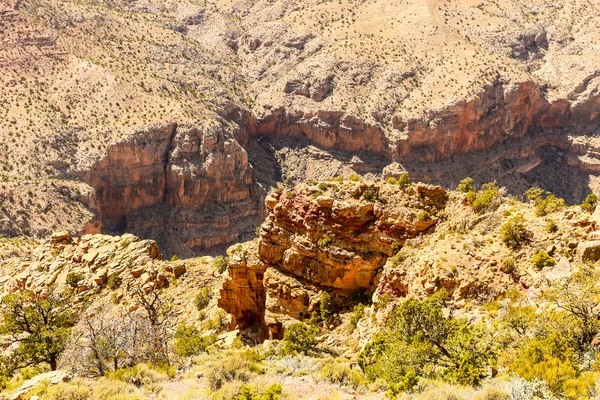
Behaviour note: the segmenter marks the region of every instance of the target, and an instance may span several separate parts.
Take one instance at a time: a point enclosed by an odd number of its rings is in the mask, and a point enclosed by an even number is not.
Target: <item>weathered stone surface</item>
[[[600,260],[600,240],[595,241],[589,241],[578,243],[576,252],[581,261],[584,262],[590,261],[594,262]]]
[[[229,278],[224,284],[219,305],[232,314],[235,322],[243,326],[253,323],[264,323],[269,330],[270,337],[280,337],[283,326],[292,320],[308,318],[312,312],[318,310],[318,297],[323,290],[331,292],[334,301],[343,302],[345,297],[358,293],[370,293],[375,289],[377,276],[387,259],[401,248],[406,239],[416,236],[436,223],[435,213],[444,207],[447,197],[443,188],[419,184],[404,190],[397,185],[383,183],[343,182],[335,181],[312,186],[301,186],[268,196],[266,202],[269,214],[260,231],[260,240],[246,243],[239,252],[236,246],[230,248]]]

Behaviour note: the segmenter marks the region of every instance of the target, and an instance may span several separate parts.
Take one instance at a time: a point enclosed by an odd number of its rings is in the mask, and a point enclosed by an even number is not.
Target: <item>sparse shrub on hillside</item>
[[[417,214],[417,219],[420,221],[426,221],[430,219],[431,219],[431,215],[428,211],[424,210]]]
[[[56,370],[58,366],[58,358],[65,348],[75,321],[75,317],[72,312],[72,306],[68,297],[55,291],[51,292],[43,297],[29,291],[23,292],[5,295],[0,302],[0,312],[3,322],[0,326],[0,331],[4,336],[3,340],[6,347],[14,345],[14,351],[9,355],[8,363],[3,366],[10,373],[15,369],[47,362],[51,370]]]
[[[386,179],[386,183],[393,185],[399,184],[398,183],[398,182],[395,177],[391,176],[390,176]]]
[[[213,288],[211,287],[202,287],[194,299],[194,304],[199,311],[201,311],[205,309],[208,305],[212,297]]]
[[[221,274],[225,272],[225,271],[228,267],[228,259],[225,257],[221,256],[217,256],[214,261],[214,266],[218,273]]]
[[[545,267],[551,267],[555,265],[555,261],[547,252],[543,250],[540,250],[533,256],[532,261],[535,267],[539,270],[543,269]]]
[[[540,200],[544,193],[544,190],[540,188],[534,187],[532,187],[525,192],[525,196],[536,204]]]
[[[171,262],[178,261],[179,259],[179,258],[175,253],[170,259]]]
[[[516,263],[514,259],[515,258],[509,257],[503,260],[502,264],[501,269],[504,273],[511,274],[515,271]]]
[[[335,237],[333,233],[325,233],[321,238],[317,240],[317,243],[318,247],[325,248],[323,247],[328,247],[332,244]]]
[[[188,357],[197,355],[205,351],[208,346],[215,342],[216,338],[213,336],[202,336],[198,330],[198,329],[190,325],[180,325],[175,334],[174,349],[177,354]]]
[[[524,223],[524,219],[522,215],[517,215],[509,220],[501,226],[500,231],[501,238],[505,245],[513,249],[518,247],[528,238],[528,233]]]
[[[465,194],[465,200],[469,202],[469,203],[473,203],[476,199],[477,197],[477,193],[473,190],[471,190]]]
[[[333,314],[331,297],[329,293],[327,291],[323,291],[321,294],[320,299],[320,316],[323,321],[325,321],[329,319],[332,315]]]
[[[117,289],[121,286],[122,282],[122,278],[118,275],[117,274],[113,274],[109,276],[107,283],[108,289],[109,287],[112,291]]]
[[[297,322],[290,325],[286,328],[283,339],[284,345],[282,350],[283,354],[290,354],[301,353],[306,354],[312,350],[313,350],[316,343],[316,334],[319,330],[313,326],[308,326],[301,322]]]
[[[495,182],[490,182],[482,185],[482,189],[472,203],[474,210],[479,213],[484,211],[491,207],[495,200],[499,198],[499,190]]]
[[[554,233],[558,230],[558,226],[556,222],[553,220],[551,219],[547,221],[546,227],[546,231],[549,233]]]
[[[592,193],[588,195],[581,205],[581,208],[586,211],[593,212],[596,207],[596,206],[598,199],[596,195]]]
[[[357,325],[360,320],[364,315],[365,306],[361,303],[354,305],[352,316],[351,314],[350,321],[350,326],[353,330]]]
[[[550,193],[548,196],[540,200],[536,203],[535,210],[536,208],[535,214],[538,216],[543,216],[565,208],[566,206],[564,200]]]
[[[472,178],[468,177],[466,177],[460,182],[456,189],[458,191],[466,194],[472,191],[474,191],[473,180]]]
[[[324,360],[320,363],[317,375],[319,379],[341,386],[348,386],[356,390],[359,387],[364,384],[365,380],[363,373],[357,369],[351,368],[350,363],[344,358],[335,359],[333,358],[329,358]]]
[[[406,188],[410,186],[412,183],[412,182],[408,173],[404,172],[399,177],[397,181],[398,185],[402,187],[402,188]]]
[[[373,202],[377,200],[379,194],[377,188],[374,186],[370,186],[366,188],[365,188],[362,194],[362,198],[366,201]]]
[[[415,387],[420,376],[436,376],[448,381],[463,384],[478,385],[486,375],[489,360],[492,355],[491,343],[483,332],[466,321],[445,316],[441,306],[446,292],[442,291],[426,300],[409,299],[391,313],[386,328],[380,331],[359,355],[359,364],[369,380],[383,379],[389,384],[391,396]]]
[[[67,275],[66,279],[66,283],[70,286],[74,288],[77,288],[80,282],[86,278],[81,273],[73,272],[72,272]]]
[[[363,180],[362,179],[359,175],[355,174],[351,174],[348,179],[351,181],[355,182],[359,182]]]
[[[247,370],[247,363],[243,357],[233,356],[219,362],[211,367],[207,374],[207,379],[211,390],[218,390],[224,385],[229,382],[236,381],[247,382],[249,378],[249,374]]]

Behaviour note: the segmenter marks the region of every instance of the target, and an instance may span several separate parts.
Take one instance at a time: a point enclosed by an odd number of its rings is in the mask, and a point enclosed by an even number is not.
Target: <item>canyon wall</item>
[[[253,183],[249,170],[247,153],[235,139],[218,123],[201,125],[172,123],[162,126],[154,126],[136,133],[126,141],[110,146],[105,157],[92,166],[86,177],[86,182],[96,190],[99,216],[106,232],[133,232],[144,237],[153,237],[170,252],[185,256],[235,241],[240,235],[250,231],[262,220],[262,207],[258,189]]]

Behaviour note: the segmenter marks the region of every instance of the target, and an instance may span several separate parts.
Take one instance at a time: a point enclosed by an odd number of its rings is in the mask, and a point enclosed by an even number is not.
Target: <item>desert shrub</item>
[[[405,172],[401,174],[397,180],[398,185],[404,188],[405,188],[409,187],[412,183],[412,182],[408,173]]]
[[[544,193],[544,190],[540,188],[534,187],[532,187],[525,192],[525,196],[530,200],[537,204],[537,203],[542,197]]]
[[[207,378],[209,385],[212,390],[218,390],[224,385],[229,382],[238,381],[243,382],[247,382],[249,378],[246,361],[243,357],[232,356],[219,362],[210,369],[207,374]]]
[[[329,293],[326,291],[322,291],[320,298],[320,315],[322,320],[327,320],[331,317],[333,313],[331,297]]]
[[[510,274],[514,272],[516,264],[514,258],[510,257],[508,257],[503,260],[502,264],[501,269],[504,273]]]
[[[138,390],[134,385],[121,381],[117,381],[105,378],[101,378],[94,381],[94,386],[92,399],[97,400],[143,400],[142,396],[136,393]]]
[[[322,248],[324,247],[328,247],[332,244],[335,237],[335,235],[331,233],[326,233],[321,238],[317,240],[317,245]]]
[[[484,333],[464,320],[445,316],[441,306],[446,293],[442,291],[424,301],[413,299],[406,300],[401,306],[392,311],[386,327],[379,332],[360,354],[358,361],[367,378],[372,381],[382,377],[390,386],[390,394],[395,395],[400,392],[409,390],[415,386],[421,376],[438,377],[453,383],[476,385],[485,377],[492,353],[490,341]]]
[[[81,379],[76,379],[68,383],[62,383],[49,387],[43,399],[52,400],[89,400],[91,397],[91,386]]]
[[[260,390],[253,386],[248,384],[244,384],[241,386],[239,395],[236,398],[236,400],[277,400],[281,397],[283,389],[282,384],[276,383],[269,386],[263,391]]]
[[[524,219],[522,215],[517,215],[509,220],[501,226],[500,231],[501,238],[505,245],[513,249],[518,247],[526,240],[528,235],[527,230],[524,223]]]
[[[547,252],[543,250],[540,250],[533,256],[532,261],[535,267],[539,270],[543,269],[545,267],[551,267],[555,265],[555,261]]]
[[[499,198],[499,190],[495,182],[490,182],[482,185],[482,189],[475,199],[472,203],[473,208],[477,213],[484,211],[490,207],[497,198]]]
[[[117,274],[113,274],[108,278],[107,285],[111,290],[115,290],[117,289],[121,286],[122,282],[122,278]]]
[[[473,398],[473,400],[511,400],[511,395],[505,389],[494,386],[489,385],[485,385],[481,390],[477,392]]]
[[[473,189],[465,194],[465,200],[469,202],[469,203],[473,203],[476,199],[477,198],[477,194]]]
[[[350,363],[345,359],[339,359],[329,358],[322,361],[319,366],[318,373],[318,378],[334,384],[348,386],[356,389],[365,383],[365,379],[362,372],[351,368]]]
[[[66,279],[66,283],[70,286],[74,288],[78,287],[79,283],[80,282],[85,279],[84,275],[80,273],[74,272],[72,272],[67,275]]]
[[[174,349],[177,354],[188,357],[197,355],[205,351],[208,346],[215,342],[216,338],[213,336],[202,336],[196,327],[188,325],[180,325],[175,334]]]
[[[153,365],[141,363],[129,368],[120,368],[116,370],[107,372],[105,374],[105,378],[130,383],[134,383],[138,385],[151,386],[169,379],[175,375],[175,368],[166,366],[162,367],[158,365]]]
[[[553,194],[549,193],[545,198],[541,199],[536,202],[535,211],[536,216],[543,216],[565,208],[565,203],[563,199],[557,197]]]
[[[319,331],[314,327],[305,325],[304,323],[298,322],[290,325],[286,328],[283,339],[284,345],[282,351],[283,354],[290,354],[301,353],[306,354],[314,348],[316,343],[316,333]]]
[[[362,194],[362,198],[366,201],[373,202],[377,200],[379,194],[377,188],[373,186],[368,186],[370,187],[365,188]]]
[[[353,175],[350,175],[348,179],[351,181],[356,182],[362,181],[361,177],[360,176],[356,174],[351,174]]]
[[[474,191],[473,180],[472,178],[468,177],[466,177],[460,182],[456,189],[458,191],[466,194],[472,191]]]
[[[592,193],[588,195],[581,205],[581,208],[587,211],[591,212],[595,209],[598,199],[596,195]]]
[[[360,320],[364,315],[365,306],[361,303],[358,304],[353,307],[353,312],[350,318],[350,324],[351,328],[355,328]]]
[[[431,214],[427,211],[425,210],[423,210],[417,214],[417,219],[420,221],[425,221],[430,219],[431,218]]]
[[[546,231],[550,233],[554,233],[558,230],[558,226],[556,222],[553,220],[551,219],[547,221],[546,227]]]
[[[170,259],[171,262],[178,261],[179,259],[179,258],[175,253]]]
[[[213,288],[211,287],[204,287],[200,289],[200,290],[197,294],[194,299],[194,304],[199,311],[201,311],[205,309],[208,305],[209,304],[212,297]]]
[[[225,271],[228,267],[228,259],[225,257],[221,256],[217,256],[214,261],[214,266],[218,273],[221,274],[225,272]]]
[[[398,182],[395,177],[391,176],[390,176],[386,179],[386,183],[393,185],[396,185]]]

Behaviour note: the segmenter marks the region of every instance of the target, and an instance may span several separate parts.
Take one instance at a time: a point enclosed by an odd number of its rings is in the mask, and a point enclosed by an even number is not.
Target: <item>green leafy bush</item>
[[[194,304],[199,311],[201,311],[207,307],[212,297],[213,288],[211,287],[202,287],[194,299]]]
[[[412,183],[412,182],[408,173],[405,172],[401,174],[397,180],[398,185],[404,188],[405,188],[409,187]]]
[[[122,278],[118,275],[117,274],[113,274],[109,276],[107,283],[108,289],[109,287],[112,291],[117,289],[121,286],[122,282]]]
[[[175,334],[174,349],[177,354],[188,357],[197,355],[205,351],[207,347],[215,342],[216,338],[213,336],[201,336],[197,328],[190,325],[180,325]]]
[[[284,344],[283,349],[283,354],[290,354],[301,353],[306,354],[313,349],[316,343],[316,333],[318,332],[317,328],[310,326],[310,327],[300,322],[296,322],[288,326],[285,331],[283,340]]]
[[[513,249],[518,247],[527,239],[528,233],[524,223],[524,219],[522,215],[517,215],[509,220],[501,226],[500,231],[501,238],[505,245]]]
[[[458,191],[466,194],[472,191],[474,191],[473,180],[472,178],[468,177],[466,177],[460,182],[456,189]]]
[[[322,320],[325,321],[329,319],[332,315],[333,314],[331,297],[329,293],[327,291],[323,291],[321,294],[320,299],[320,315]]]
[[[431,214],[428,211],[424,210],[417,214],[417,219],[420,221],[426,221],[430,219],[431,218]]]
[[[350,327],[355,328],[360,320],[364,315],[365,306],[361,303],[354,305],[352,316],[351,314],[350,321]]]
[[[555,261],[547,252],[543,250],[540,250],[533,256],[532,261],[535,267],[539,270],[543,269],[545,267],[551,267],[555,265]]]
[[[72,272],[67,275],[66,279],[66,283],[70,286],[74,288],[77,288],[80,282],[86,278],[81,273],[73,272]]]
[[[495,182],[491,182],[483,185],[482,190],[477,196],[473,202],[472,201],[473,208],[477,213],[482,212],[489,208],[493,204],[494,200],[499,199],[499,190]]]
[[[222,256],[217,256],[214,261],[214,266],[218,273],[221,274],[225,272],[225,271],[228,267],[228,260],[226,257]]]
[[[592,193],[588,195],[581,205],[581,208],[587,211],[592,212],[596,207],[596,206],[598,199],[596,195]]]
[[[564,200],[555,196],[555,195],[551,193],[546,197],[537,201],[535,208],[535,214],[538,216],[543,216],[565,208],[566,206]]]
[[[558,226],[556,222],[553,220],[551,219],[547,221],[546,227],[546,231],[550,233],[554,233],[558,230]]]
[[[516,264],[514,258],[510,257],[507,258],[503,260],[501,270],[505,273],[510,274],[514,272]]]

